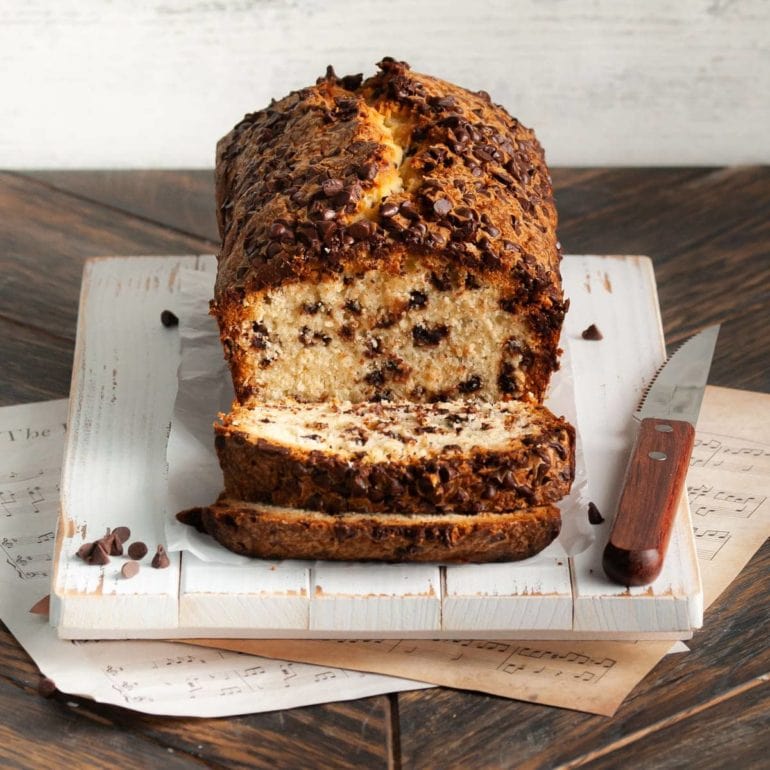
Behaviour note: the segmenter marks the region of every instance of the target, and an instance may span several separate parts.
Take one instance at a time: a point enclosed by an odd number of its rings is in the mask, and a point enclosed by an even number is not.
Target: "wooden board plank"
[[[178,625],[179,554],[171,554],[171,566],[163,571],[145,567],[131,582],[121,579],[119,559],[103,567],[88,566],[75,555],[82,543],[102,536],[106,529],[128,524],[133,537],[151,545],[164,542],[163,520],[165,449],[175,386],[178,339],[175,331],[163,328],[158,318],[174,292],[175,275],[182,266],[195,266],[196,257],[92,260],[85,270],[72,383],[68,433],[62,476],[61,512],[57,534],[57,557],[52,584],[52,622],[71,629],[91,629],[94,617],[102,617],[100,623],[129,635],[136,628],[170,629]]]
[[[59,534],[60,561],[55,580],[54,618],[63,636],[281,636],[310,637],[360,635],[453,637],[471,632],[478,637],[498,637],[514,630],[522,638],[558,638],[578,633],[582,638],[687,637],[698,620],[697,572],[689,572],[691,540],[685,520],[672,541],[673,550],[684,556],[671,559],[670,574],[655,590],[626,595],[601,581],[595,554],[574,559],[572,594],[589,608],[581,614],[577,603],[572,627],[566,563],[554,553],[545,553],[542,569],[529,562],[464,568],[411,565],[352,565],[316,564],[309,568],[287,564],[250,563],[248,576],[235,565],[212,567],[196,559],[176,559],[168,572],[146,571],[131,583],[117,580],[117,565],[98,570],[76,561],[72,555],[83,541],[82,524],[101,530],[131,516],[156,534],[148,540],[160,542],[155,511],[162,509],[163,479],[147,477],[147,467],[161,467],[176,384],[175,373],[179,357],[177,332],[159,327],[159,310],[173,305],[180,269],[184,265],[213,275],[213,257],[95,261],[87,270],[73,388],[73,426],[65,471],[64,519]],[[565,284],[578,312],[568,316],[567,334],[577,341],[578,409],[584,432],[587,464],[615,477],[599,485],[596,498],[604,505],[619,481],[633,402],[663,353],[652,276],[646,259],[582,257],[565,260]],[[594,320],[618,335],[604,344],[581,341],[579,331]],[[77,479],[77,468],[106,470]],[[133,495],[143,472],[142,497]],[[116,488],[127,490],[114,504]],[[616,606],[605,612],[607,596]],[[635,344],[648,353],[632,354]],[[598,392],[601,409],[594,408]],[[101,319],[113,319],[110,328]]]
[[[520,631],[551,631],[572,629],[573,600],[568,560],[557,542],[513,571],[505,564],[449,566],[445,568],[445,583],[442,626],[446,630],[465,631],[469,628],[513,632]]]
[[[396,632],[403,634],[434,632],[441,629],[441,580],[438,565],[369,564],[316,562],[313,569],[312,600],[310,614],[310,630],[323,632],[332,631],[371,632],[376,629],[390,635]]]
[[[626,588],[608,583],[601,567],[601,559],[637,425],[631,416],[646,386],[666,357],[652,264],[647,258],[625,258],[622,269],[615,268],[611,257],[565,260],[562,269],[565,285],[570,286],[571,307],[564,325],[571,340],[575,370],[580,372],[581,382],[576,394],[579,417],[589,469],[590,498],[606,516],[599,528],[601,533],[590,548],[572,559],[574,590],[574,629],[581,631],[643,631],[656,624],[666,628],[687,630],[702,624],[702,594],[686,496],[681,499],[669,551],[660,576],[651,587]],[[605,336],[601,344],[580,339],[580,331],[594,322]],[[651,593],[658,597],[654,603],[648,602]],[[574,291],[582,283],[583,291]]]

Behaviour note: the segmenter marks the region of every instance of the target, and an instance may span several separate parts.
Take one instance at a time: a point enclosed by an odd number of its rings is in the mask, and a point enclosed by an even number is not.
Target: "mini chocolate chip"
[[[434,202],[433,207],[434,212],[441,217],[445,216],[453,209],[453,204],[449,200],[444,198],[440,198]]]
[[[482,494],[482,499],[488,500],[492,500],[497,496],[498,492],[497,487],[490,483],[486,485]]]
[[[398,204],[391,202],[386,202],[380,206],[380,216],[384,218],[390,218],[394,216],[398,213],[399,209]]]
[[[478,375],[472,375],[470,378],[458,385],[458,389],[461,393],[466,394],[478,391],[482,385],[482,378]]]
[[[170,560],[163,546],[158,544],[156,553],[153,557],[151,564],[152,567],[158,569],[163,569],[170,566]]]
[[[515,477],[512,471],[506,471],[503,475],[501,481],[501,486],[505,489],[510,491],[515,489],[517,485]]]
[[[287,234],[288,230],[284,224],[280,222],[274,222],[270,227],[268,231],[268,237],[272,239],[279,239]]]
[[[123,555],[123,545],[119,538],[113,533],[112,533],[97,541],[97,544],[102,544],[103,548],[110,556],[119,556]]]
[[[373,180],[377,175],[377,165],[373,162],[369,162],[358,166],[356,169],[356,173],[359,179],[366,181],[369,180]]]
[[[364,240],[369,237],[372,231],[372,224],[369,220],[363,219],[355,222],[347,227],[347,233],[356,240]]]
[[[365,375],[364,381],[370,385],[379,386],[385,383],[385,377],[382,371],[378,369],[374,369]]]
[[[172,311],[168,310],[163,310],[160,315],[160,320],[163,326],[167,328],[177,326],[179,322],[178,318]]]
[[[94,546],[89,556],[88,563],[92,565],[102,566],[111,562],[107,551],[101,542],[97,541]]]
[[[42,697],[49,698],[58,690],[53,680],[47,677],[41,677],[38,683],[37,691]]]
[[[76,554],[79,558],[87,562],[89,561],[89,558],[94,547],[94,542],[88,542],[82,544],[77,551]]]
[[[145,543],[141,541],[136,541],[131,543],[127,550],[128,557],[134,560],[139,560],[146,556],[148,549]],[[183,522],[196,526],[192,522],[187,521]],[[178,514],[177,518],[179,518]]]
[[[344,309],[356,315],[360,315],[362,311],[360,303],[357,299],[347,299],[344,304]]]
[[[425,307],[428,301],[428,296],[423,292],[419,290],[411,290],[408,305],[409,309],[417,309]]]
[[[597,341],[603,339],[603,334],[595,324],[592,324],[588,327],[582,331],[581,335],[583,339],[593,341]]]
[[[342,191],[344,187],[344,183],[343,180],[336,178],[324,180],[321,185],[324,196],[328,198],[333,197]]]
[[[437,346],[442,340],[448,336],[450,331],[448,326],[441,324],[433,327],[428,327],[420,325],[415,325],[412,329],[413,344],[418,347],[429,346]]]
[[[130,561],[123,564],[121,571],[123,578],[128,579],[132,578],[137,575],[140,569],[139,564],[135,561]]]
[[[129,528],[125,526],[119,526],[112,530],[112,534],[122,543],[124,543],[130,538],[131,532]]]
[[[601,514],[597,507],[593,502],[589,502],[588,507],[588,514],[589,522],[593,525],[598,525],[604,523],[604,518]]]

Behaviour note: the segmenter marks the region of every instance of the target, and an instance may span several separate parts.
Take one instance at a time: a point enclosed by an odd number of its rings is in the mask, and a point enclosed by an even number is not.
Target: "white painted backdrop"
[[[535,127],[553,165],[733,164],[770,162],[770,1],[761,0],[386,0],[0,0],[0,168],[210,167],[215,141],[245,113],[312,81],[332,62],[339,73],[372,72],[374,62],[386,54],[409,61],[413,67],[476,89],[483,88],[526,123]]]

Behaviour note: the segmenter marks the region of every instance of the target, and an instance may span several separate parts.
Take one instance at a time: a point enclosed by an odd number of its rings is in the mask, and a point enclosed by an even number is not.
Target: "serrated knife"
[[[662,568],[694,443],[696,425],[720,326],[716,325],[706,328],[686,341],[660,368],[648,386],[634,415],[641,423],[627,468],[623,486],[608,542],[603,553],[603,568],[608,577],[615,582],[628,586],[647,585],[655,580]]]

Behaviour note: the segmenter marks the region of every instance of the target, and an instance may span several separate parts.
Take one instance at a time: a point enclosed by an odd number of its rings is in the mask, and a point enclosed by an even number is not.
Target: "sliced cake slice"
[[[536,554],[552,542],[560,532],[560,516],[558,508],[549,505],[502,513],[483,513],[472,516],[448,513],[412,516],[353,512],[333,514],[246,502],[222,496],[211,506],[178,514],[185,523],[192,524],[211,535],[229,550],[248,556],[272,559],[292,558],[355,561],[369,560],[393,562],[487,562],[520,560]]]
[[[574,428],[543,407],[519,402],[454,401],[425,404],[410,402],[315,403],[279,402],[244,407],[238,405],[215,426],[217,451],[224,476],[226,496],[237,499],[319,511],[391,512],[400,514],[504,512],[558,501],[569,491],[574,475]]]

